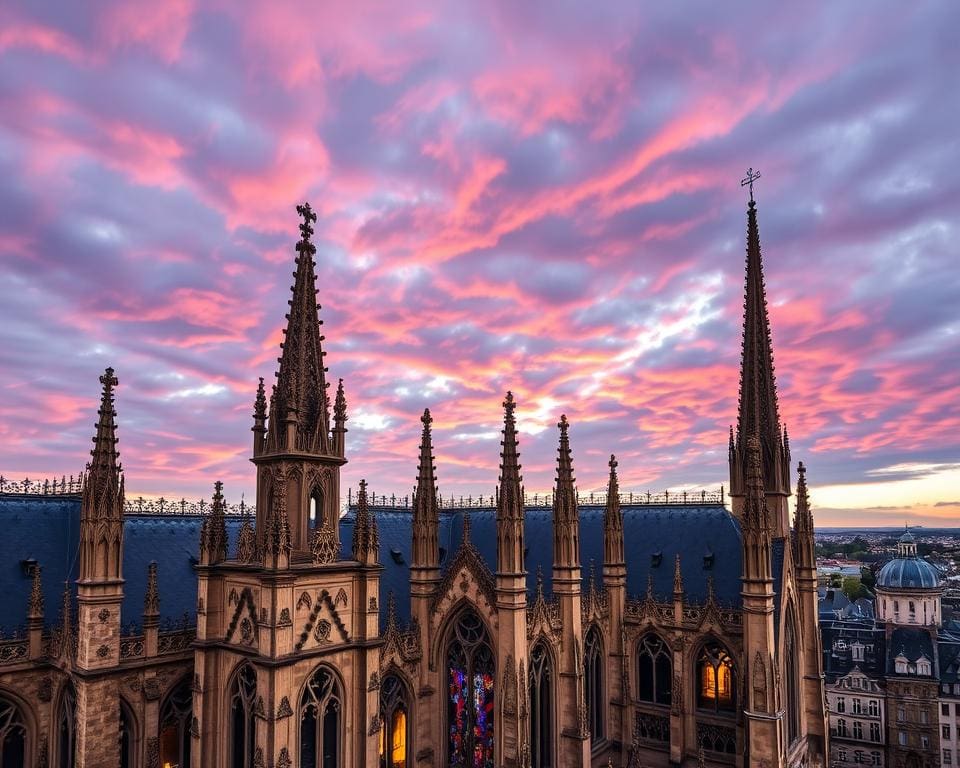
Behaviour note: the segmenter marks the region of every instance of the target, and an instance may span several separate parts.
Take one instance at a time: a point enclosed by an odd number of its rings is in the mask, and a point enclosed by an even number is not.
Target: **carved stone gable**
[[[296,644],[296,650],[301,650],[312,635],[318,644],[324,644],[336,642],[349,642],[349,637],[346,627],[339,614],[335,603],[326,589],[322,589],[313,602],[313,607]]]

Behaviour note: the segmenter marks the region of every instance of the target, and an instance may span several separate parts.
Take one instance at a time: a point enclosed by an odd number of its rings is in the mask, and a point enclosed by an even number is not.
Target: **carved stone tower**
[[[557,478],[553,502],[553,564],[552,589],[559,603],[563,634],[560,657],[558,693],[558,722],[560,733],[558,766],[573,768],[590,764],[590,741],[587,721],[583,668],[579,511],[573,471],[566,416],[562,415],[559,424],[560,436],[558,452]]]
[[[123,580],[122,576],[124,485],[117,446],[113,388],[119,383],[110,367],[100,378],[102,394],[94,444],[83,485],[80,531],[80,578],[78,582],[78,602],[76,667],[81,674],[77,682],[77,727],[76,750],[78,763],[89,767],[119,765],[119,729],[115,714],[117,699],[116,679],[88,677],[82,673],[106,670],[119,664],[121,619],[120,609],[123,598]]]
[[[194,748],[190,756],[194,767],[323,764],[323,755],[339,755],[343,765],[376,765],[378,757],[379,730],[377,676],[380,650],[378,531],[367,505],[363,483],[353,528],[352,557],[342,560],[339,532],[340,467],[345,463],[346,401],[341,380],[331,421],[317,307],[311,224],[317,219],[308,204],[297,207],[303,219],[282,355],[268,411],[262,379],[254,402],[253,459],[257,472],[256,529],[245,521],[239,533],[234,557],[230,559],[223,519],[223,488],[218,482],[210,515],[203,523],[198,581],[197,632],[194,690]]]
[[[497,543],[496,599],[499,623],[498,641],[498,657],[504,660],[504,677],[517,675],[519,670],[529,668],[526,633],[526,574],[524,553],[525,529],[524,491],[520,469],[514,398],[512,392],[508,392],[504,401],[504,421],[496,513]],[[507,711],[515,702],[507,702],[508,706],[501,707],[499,717],[500,749],[501,763],[507,766],[520,765],[527,735],[517,712]],[[503,690],[507,690],[517,683],[504,679]]]
[[[609,461],[609,474],[606,503],[603,520],[604,526],[604,554],[602,575],[604,587],[607,593],[610,613],[610,646],[606,666],[611,693],[610,698],[613,703],[610,727],[613,737],[624,743],[629,743],[631,733],[629,719],[629,692],[623,670],[628,669],[628,648],[626,639],[624,618],[626,599],[627,570],[624,544],[623,517],[620,504],[616,457],[612,454]]]

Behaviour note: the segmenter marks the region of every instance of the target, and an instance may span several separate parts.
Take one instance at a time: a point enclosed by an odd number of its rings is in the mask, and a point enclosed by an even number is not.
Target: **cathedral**
[[[409,500],[373,495],[363,481],[343,509],[340,469],[349,459],[347,389],[341,379],[331,401],[318,315],[311,208],[303,204],[291,301],[275,385],[268,391],[261,378],[254,402],[251,454],[257,488],[255,506],[230,507],[218,482],[210,503],[138,502],[126,497],[118,449],[114,370],[106,369],[90,461],[78,481],[0,483],[0,608],[0,768],[500,768],[687,766],[824,766],[828,753],[812,519],[802,463],[793,474],[788,437],[779,414],[755,202],[748,206],[742,359],[737,426],[729,432],[729,493],[633,494],[619,491],[616,457],[610,456],[607,493],[578,496],[574,476],[576,425],[559,416],[555,488],[547,497],[524,494],[515,398],[505,392],[496,494],[487,504],[454,502],[438,496],[429,409],[423,413],[415,491]],[[791,524],[788,504],[796,478],[796,511]]]

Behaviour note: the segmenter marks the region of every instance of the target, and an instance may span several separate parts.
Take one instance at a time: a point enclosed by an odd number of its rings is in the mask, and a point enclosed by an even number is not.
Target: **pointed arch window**
[[[530,657],[529,688],[530,714],[530,744],[532,768],[550,768],[553,764],[553,678],[551,660],[545,645],[541,642],[534,647]]]
[[[119,711],[120,733],[120,768],[134,768],[136,764],[136,749],[138,741],[137,736],[136,721],[127,703],[121,699]]]
[[[792,744],[801,734],[800,704],[801,700],[801,684],[797,661],[800,650],[797,640],[795,624],[792,615],[788,614],[787,619],[785,636],[784,657],[786,665],[786,684],[785,695],[788,709],[787,718],[788,744]],[[859,708],[860,700],[855,698],[855,709]]]
[[[192,719],[192,692],[188,679],[184,679],[171,690],[161,705],[159,721],[159,746],[161,766],[190,766],[191,740],[190,727]]]
[[[300,768],[341,768],[340,758],[342,741],[342,723],[343,699],[339,682],[331,670],[321,666],[313,674],[307,683],[300,700]]]
[[[494,688],[495,672],[493,655],[488,635],[481,619],[473,610],[465,610],[453,626],[447,650],[448,716],[448,768],[494,768]]]
[[[72,684],[68,683],[62,691],[57,713],[57,764],[59,768],[74,768],[76,696]]]
[[[324,523],[324,508],[322,490],[318,487],[314,487],[310,494],[308,505],[308,529],[311,531],[323,527]]]
[[[638,696],[640,700],[658,705],[669,706],[672,700],[672,661],[670,649],[660,637],[654,634],[647,634],[641,638],[638,647]]]
[[[27,763],[27,728],[20,708],[12,702],[0,696],[0,768],[23,768]]]
[[[411,745],[411,733],[409,713],[409,699],[406,686],[396,674],[388,674],[382,681],[380,692],[380,712],[382,725],[380,739],[380,768],[408,768],[412,763],[409,752]]]
[[[244,663],[240,667],[234,677],[230,692],[229,704],[230,708],[230,768],[245,768],[253,764],[256,742],[255,709],[257,686],[257,673],[250,664]]]
[[[604,679],[603,671],[604,667],[601,637],[598,628],[594,626],[588,630],[584,645],[584,652],[586,679],[586,700],[588,711],[588,722],[592,740],[596,742],[604,738],[604,708],[603,701]]]
[[[698,707],[717,712],[732,712],[735,708],[735,670],[732,658],[721,645],[715,642],[707,642],[701,650],[698,659]]]

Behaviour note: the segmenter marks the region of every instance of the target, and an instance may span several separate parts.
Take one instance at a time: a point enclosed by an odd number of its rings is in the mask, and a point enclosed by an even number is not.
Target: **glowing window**
[[[718,711],[733,711],[735,707],[735,699],[734,688],[735,680],[733,662],[726,650],[718,644],[710,642],[706,644],[701,651],[698,663],[699,669],[698,707]]]

